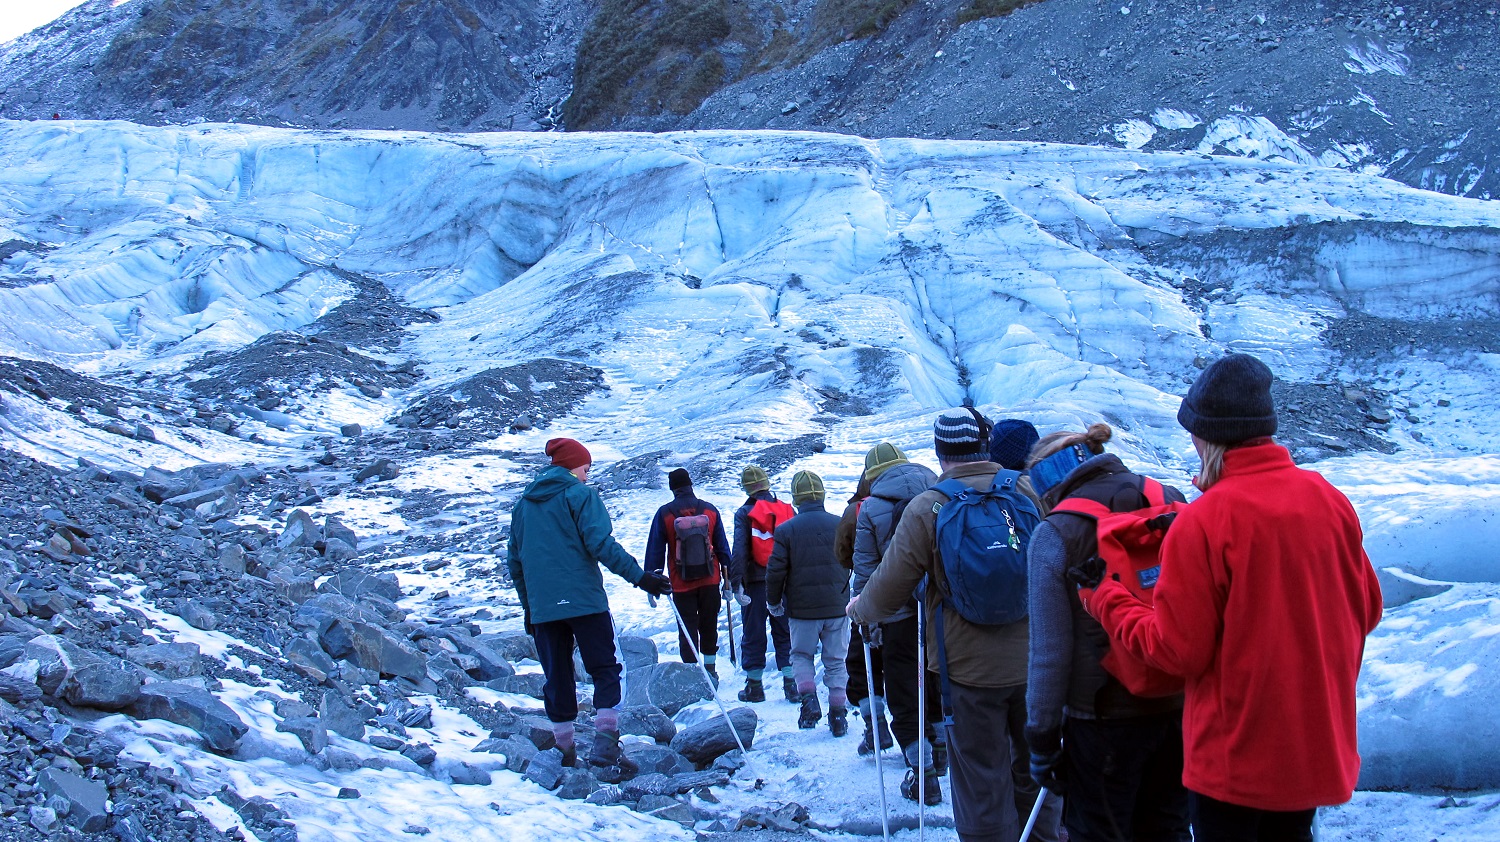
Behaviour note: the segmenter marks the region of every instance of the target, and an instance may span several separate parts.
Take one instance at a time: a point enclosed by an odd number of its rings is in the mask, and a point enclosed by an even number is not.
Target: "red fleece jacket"
[[[1349,500],[1317,473],[1295,467],[1285,447],[1269,442],[1229,450],[1221,479],[1175,520],[1162,547],[1162,573],[1149,607],[1116,582],[1106,581],[1089,599],[1088,607],[1110,634],[1112,643],[1187,681],[1183,726],[1185,748],[1183,782],[1190,790],[1232,804],[1270,811],[1294,811],[1346,802],[1352,795],[1359,774],[1355,695],[1365,639],[1381,618],[1382,600],[1375,573],[1363,549],[1361,527]]]

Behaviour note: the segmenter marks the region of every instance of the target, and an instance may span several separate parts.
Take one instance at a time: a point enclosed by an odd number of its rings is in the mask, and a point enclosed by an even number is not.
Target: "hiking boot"
[[[802,699],[802,694],[798,691],[795,679],[789,676],[783,676],[783,685],[784,691],[787,701],[792,702],[800,702]]]
[[[932,757],[935,774],[939,776],[946,776],[948,769],[948,747],[945,740],[941,738],[936,738],[933,744]]]
[[[575,745],[569,745],[567,748],[560,748],[562,755],[562,760],[561,765],[566,768],[571,768],[576,765],[577,757],[577,750]]]
[[[816,693],[814,692],[801,697],[801,710],[798,720],[798,728],[803,729],[813,729],[822,718],[822,713]]]
[[[860,714],[865,723],[864,734],[861,742],[857,749],[858,756],[867,756],[875,752],[875,732],[878,727],[881,750],[893,747],[893,738],[884,717],[884,705],[878,696],[872,711],[871,699],[863,699],[859,704]]]
[[[902,797],[914,802],[919,799],[919,789],[917,771],[909,768],[900,786],[900,793]],[[927,774],[925,785],[925,806],[932,806],[941,804],[943,799],[938,776],[934,774]]]
[[[589,761],[596,778],[603,783],[619,783],[632,777],[640,770],[637,764],[626,756],[620,746],[618,732],[599,730],[596,734]]]
[[[705,665],[705,670],[714,689],[717,690],[719,683],[719,677],[717,673],[715,665]]]
[[[828,722],[830,731],[834,737],[841,737],[846,735],[848,731],[847,712],[846,706],[839,706],[831,704],[829,709]]]
[[[764,702],[766,698],[762,681],[758,679],[747,679],[745,688],[738,692],[738,699],[743,702]]]

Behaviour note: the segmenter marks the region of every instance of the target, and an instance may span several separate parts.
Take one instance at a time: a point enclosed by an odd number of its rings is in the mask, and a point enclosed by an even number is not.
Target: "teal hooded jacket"
[[[561,466],[548,466],[530,483],[512,510],[507,564],[515,589],[531,623],[536,624],[609,611],[600,564],[635,585],[645,574],[639,563],[613,538],[610,517],[598,493]]]

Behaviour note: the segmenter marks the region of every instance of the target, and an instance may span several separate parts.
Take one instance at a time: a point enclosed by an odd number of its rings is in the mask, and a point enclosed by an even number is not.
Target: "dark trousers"
[[[1067,786],[1064,821],[1071,842],[1185,842],[1189,840],[1188,793],[1181,783],[1183,752],[1180,711],[1125,719],[1103,720],[1067,718],[1063,727]]]
[[[790,654],[791,644],[788,619],[784,616],[772,617],[767,610],[767,584],[763,581],[744,583],[744,592],[752,601],[742,609],[743,631],[742,638],[741,667],[747,671],[764,669],[766,665],[766,629],[769,622],[777,667],[783,670],[791,666]]]
[[[885,684],[882,649],[877,647],[870,650],[870,668],[867,672],[863,639],[859,625],[854,625],[851,630],[847,661],[848,683],[847,692],[849,704],[856,707],[869,696],[869,679],[868,672],[873,672],[874,680],[874,691],[877,696],[883,696]]]
[[[1315,815],[1315,809],[1289,812],[1268,811],[1231,804],[1194,792],[1189,799],[1194,842],[1313,842],[1312,827]]]
[[[924,734],[930,739],[934,734],[933,725],[941,720],[940,686],[937,675],[918,666],[918,619],[914,616],[895,622],[882,624],[882,654],[885,677],[886,702],[891,714],[891,730],[899,746],[904,750]],[[918,673],[924,674],[927,685],[927,707],[925,727],[919,710]]]
[[[538,657],[546,678],[544,686],[544,707],[549,720],[556,723],[573,722],[578,712],[573,654],[576,643],[583,663],[593,682],[593,702],[596,709],[617,707],[621,699],[621,667],[615,656],[615,641],[611,615],[607,611],[573,618],[534,624],[534,636]]]
[[[1017,704],[1024,709],[1024,688],[1017,702],[1010,688],[977,688],[949,682],[954,720],[948,740],[952,802],[956,829],[962,842],[1015,842],[1020,835],[1021,825],[1013,782],[1012,743],[1007,734],[1010,720],[1010,707]]]
[[[678,593],[674,592],[671,597],[682,617],[683,624],[692,635],[691,641],[702,655],[716,655],[718,643],[718,616],[722,605],[719,585],[710,585]],[[695,663],[697,659],[687,634],[679,627],[679,648],[681,659],[684,663]]]

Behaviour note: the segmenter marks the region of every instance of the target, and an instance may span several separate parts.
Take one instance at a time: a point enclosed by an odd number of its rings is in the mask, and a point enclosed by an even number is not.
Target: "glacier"
[[[415,364],[421,378],[361,391],[353,382],[285,386],[297,399],[272,412],[225,393],[244,413],[235,433],[159,429],[156,442],[106,434],[101,420],[28,395],[0,395],[3,446],[61,466],[82,455],[100,465],[181,467],[210,460],[304,465],[342,424],[391,425],[415,403],[446,390],[465,398],[475,375],[547,357],[597,368],[603,384],[533,429],[502,429],[456,453],[414,453],[385,492],[332,495],[317,506],[369,535],[461,535],[502,524],[545,439],[570,434],[593,448],[620,540],[638,551],[669,467],[690,466],[702,494],[722,508],[738,505],[738,467],[765,460],[779,489],[798,468],[819,471],[835,497],[853,489],[866,448],[884,438],[930,465],[933,413],[969,399],[993,417],[1027,417],[1045,432],[1107,419],[1126,462],[1186,489],[1194,470],[1191,443],[1174,421],[1178,398],[1205,362],[1230,349],[1260,355],[1312,414],[1310,395],[1382,395],[1392,412],[1359,440],[1319,432],[1284,404],[1287,427],[1306,428],[1297,455],[1349,493],[1367,526],[1367,547],[1394,599],[1371,642],[1360,693],[1367,791],[1324,816],[1325,838],[1399,839],[1451,829],[1456,810],[1428,818],[1427,792],[1500,787],[1490,712],[1500,600],[1491,528],[1500,512],[1500,461],[1482,420],[1499,408],[1493,323],[1500,305],[1500,204],[1426,192],[1368,175],[1285,161],[1025,143],[883,140],[806,133],[506,134],[292,131],[229,124],[149,128],[121,122],[0,122],[0,356],[47,362],[106,382],[187,400],[211,364],[248,366],[246,351],[278,336],[313,332],[338,307],[364,307],[372,282],[413,315],[348,345],[372,361]],[[138,751],[206,781],[233,778],[242,794],[289,791],[318,839],[354,839],[390,818],[327,798],[327,779],[269,756],[253,771],[143,732]],[[834,824],[871,804],[874,782],[849,774],[833,745],[802,746],[790,716],[766,719],[765,761],[820,819]],[[430,571],[414,556],[388,563],[419,608],[439,594],[473,607],[506,603],[496,584]],[[368,786],[432,803],[452,832],[485,839],[455,816],[475,805],[391,770]],[[617,623],[674,651],[672,623],[623,586],[613,593]],[[611,826],[625,839],[651,833],[639,819],[588,815],[562,833]],[[1477,808],[1457,826],[1466,839],[1500,839],[1498,822]],[[440,494],[441,514],[422,518],[400,506],[399,495]],[[517,798],[516,828],[547,798],[506,781]],[[237,703],[248,723],[258,702]]]

